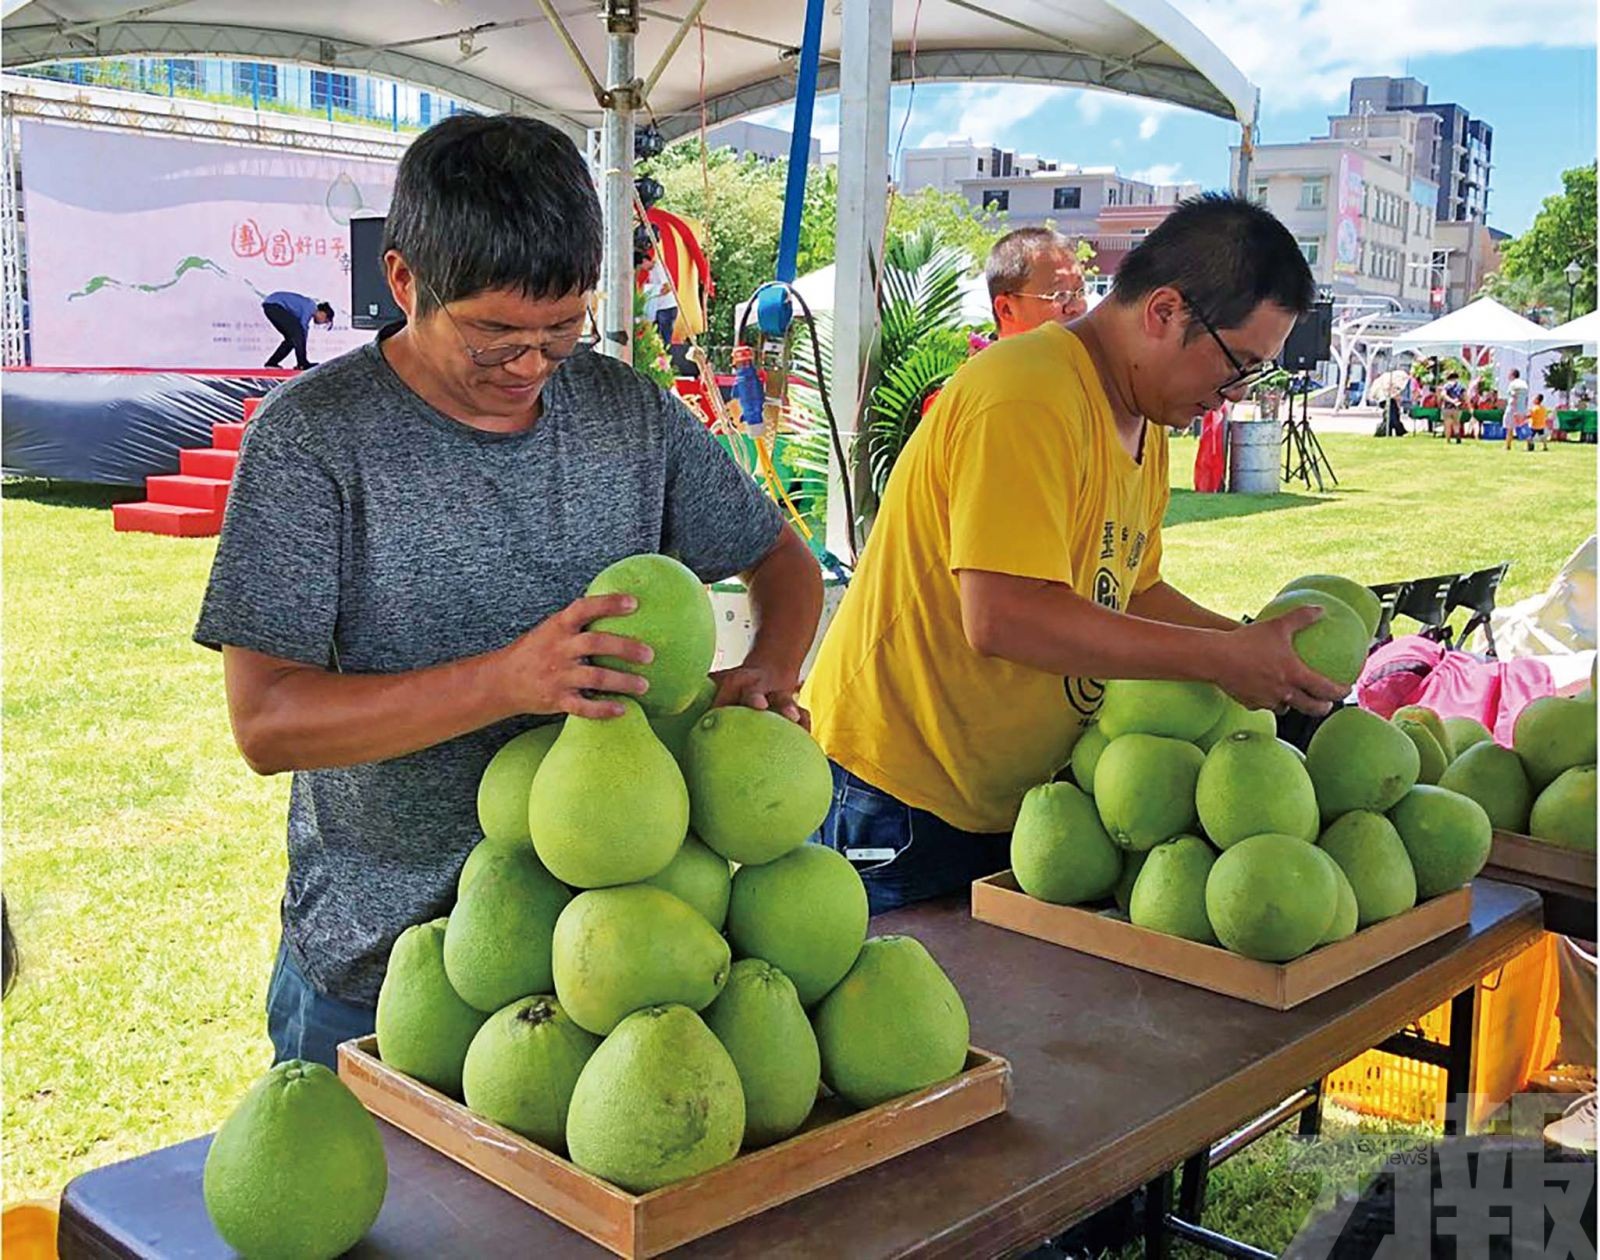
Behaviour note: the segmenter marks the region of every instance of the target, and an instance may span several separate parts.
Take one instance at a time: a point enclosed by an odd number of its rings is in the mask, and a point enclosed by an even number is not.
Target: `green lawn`
[[[4,1200],[53,1195],[77,1172],[212,1129],[271,1057],[261,1008],[277,929],[287,779],[261,780],[249,773],[230,742],[218,658],[189,640],[215,543],[113,534],[107,505],[123,493],[15,482],[4,487],[4,887],[22,953],[22,976],[4,1008]],[[1495,447],[1335,436],[1325,442],[1342,485],[1335,491],[1250,498],[1176,493],[1165,545],[1169,580],[1222,610],[1251,611],[1299,571],[1336,570],[1372,582],[1513,561],[1504,594],[1513,600],[1543,588],[1564,557],[1595,527],[1595,447],[1570,445],[1532,454]],[[1215,1211],[1259,1239],[1292,1233],[1310,1200],[1299,1181],[1269,1200],[1257,1188],[1277,1158],[1268,1147],[1217,1182]],[[1186,484],[1195,444],[1181,439],[1172,446],[1178,484]]]

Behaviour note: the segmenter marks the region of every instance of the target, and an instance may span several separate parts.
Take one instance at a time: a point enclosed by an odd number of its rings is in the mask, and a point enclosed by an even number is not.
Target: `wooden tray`
[[[1136,926],[1112,913],[1048,903],[1022,893],[1009,869],[972,884],[972,915],[978,920],[1122,964],[1275,1009],[1287,1010],[1468,923],[1471,909],[1471,886],[1437,896],[1402,914],[1363,929],[1344,941],[1320,948],[1285,965],[1252,960],[1223,949]]]
[[[1008,1109],[1012,1072],[1006,1059],[970,1047],[964,1071],[953,1079],[860,1112],[849,1112],[839,1100],[825,1095],[800,1133],[778,1144],[745,1154],[702,1175],[641,1195],[631,1194],[476,1114],[454,1100],[386,1066],[377,1056],[375,1036],[343,1042],[338,1049],[339,1076],[373,1113],[616,1254],[628,1258],[653,1256],[844,1178]]]
[[[1511,883],[1518,883],[1517,875],[1531,876],[1573,886],[1575,890],[1586,890],[1592,897],[1596,889],[1597,855],[1551,844],[1519,833],[1495,830],[1486,869],[1495,877]]]

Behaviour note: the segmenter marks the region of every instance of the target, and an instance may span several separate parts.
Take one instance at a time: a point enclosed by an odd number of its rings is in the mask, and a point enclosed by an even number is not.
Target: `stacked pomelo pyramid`
[[[1097,723],[1081,736],[1071,758],[1072,779],[1034,787],[1025,800],[1012,839],[1013,871],[1020,887],[1034,897],[1062,904],[1088,904],[1113,898],[1134,924],[1231,950],[1256,960],[1286,962],[1469,881],[1486,862],[1492,831],[1485,809],[1468,796],[1420,779],[1422,756],[1404,721],[1393,723],[1354,707],[1338,710],[1318,729],[1305,755],[1277,738],[1273,714],[1247,710],[1208,683],[1115,680],[1108,685]],[[1324,616],[1294,636],[1295,649],[1310,666],[1341,684],[1356,682],[1379,617],[1379,602],[1366,587],[1336,575],[1309,575],[1293,581],[1260,612],[1263,620],[1312,603]]]
[[[478,817],[485,838],[466,859],[451,915],[407,930],[394,946],[377,1009],[378,1050],[385,1062],[630,1192],[644,1192],[692,1175],[797,1132],[811,1114],[822,1082],[854,1107],[867,1107],[954,1076],[963,1069],[968,1045],[968,1015],[954,986],[920,943],[904,935],[867,939],[868,903],[860,878],[846,858],[808,840],[823,821],[833,795],[828,761],[806,731],[773,712],[711,706],[714,623],[706,591],[687,568],[665,556],[641,555],[616,563],[594,579],[589,594],[631,592],[640,602],[635,613],[594,626],[650,643],[652,664],[604,663],[646,674],[650,690],[613,720],[568,717],[518,735],[495,755],[479,784]]]

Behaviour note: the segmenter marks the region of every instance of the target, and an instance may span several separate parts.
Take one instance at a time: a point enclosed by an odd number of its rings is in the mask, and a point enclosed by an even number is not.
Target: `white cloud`
[[[1180,163],[1156,163],[1142,169],[1128,172],[1127,178],[1158,186],[1180,183],[1182,170]]]
[[[1177,107],[1165,103],[1103,91],[1085,89],[1076,92],[1076,108],[1081,120],[1090,125],[1099,124],[1109,112],[1134,115],[1138,118],[1137,133],[1140,140],[1149,140],[1155,136],[1166,116],[1174,112]]]
[[[1148,140],[1154,136],[1160,125],[1160,120],[1154,113],[1140,119],[1138,133],[1140,140]]]
[[[1265,14],[1258,0],[1179,0],[1183,11],[1262,91],[1264,108],[1291,107],[1321,102],[1336,105],[1347,99],[1350,78],[1365,75],[1403,75],[1408,57],[1457,54],[1484,49],[1594,46],[1596,33],[1593,7],[1578,0],[1520,0],[1513,6],[1502,0],[1454,0],[1446,7],[1437,0],[1276,0]]]
[[[1062,102],[1065,90],[1047,85],[1009,83],[1005,84],[962,84],[955,90],[953,106],[958,116],[954,126],[948,129],[949,134],[967,136],[980,143],[995,141],[1010,128],[1050,104]]]

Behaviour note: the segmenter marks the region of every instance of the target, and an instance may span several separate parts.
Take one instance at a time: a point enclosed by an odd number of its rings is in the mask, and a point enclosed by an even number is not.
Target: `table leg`
[[[1210,1154],[1209,1149],[1192,1156],[1184,1162],[1178,1200],[1178,1215],[1185,1220],[1198,1224],[1202,1221],[1210,1171]]]
[[[1447,1102],[1444,1130],[1445,1136],[1460,1136],[1470,1128],[1471,1096],[1474,1073],[1478,986],[1474,984],[1461,992],[1452,1000],[1450,1012],[1448,1057],[1446,1066]]]
[[[1169,1244],[1167,1217],[1171,1210],[1173,1198],[1173,1175],[1170,1170],[1161,1174],[1145,1186],[1144,1252],[1145,1260],[1168,1260]],[[1193,1157],[1205,1160],[1206,1154]]]
[[[1305,1138],[1319,1136],[1322,1121],[1325,1078],[1312,1082],[1307,1088],[1310,1100],[1300,1115],[1298,1129],[1299,1136]]]

